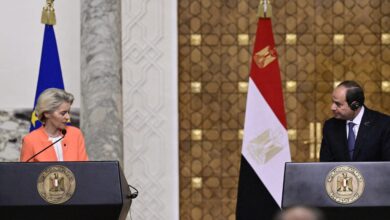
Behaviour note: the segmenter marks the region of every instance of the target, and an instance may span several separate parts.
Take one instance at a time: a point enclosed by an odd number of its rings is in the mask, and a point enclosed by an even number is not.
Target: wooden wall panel
[[[235,219],[235,209],[240,160],[241,138],[244,122],[246,95],[252,45],[256,29],[258,0],[179,0],[179,42],[180,138],[180,199],[181,219]],[[278,52],[282,79],[292,158],[295,162],[317,161],[323,121],[331,116],[330,106],[332,89],[337,82],[348,79],[357,80],[365,89],[367,96],[367,106],[390,114],[390,1],[370,0],[355,1],[351,0],[303,0],[299,1],[273,0],[273,29]]]

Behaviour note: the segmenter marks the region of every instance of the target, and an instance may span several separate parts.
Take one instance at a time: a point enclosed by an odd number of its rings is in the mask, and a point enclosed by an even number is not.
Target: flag
[[[279,67],[272,29],[271,19],[268,17],[263,17],[259,16],[255,42],[253,50],[248,88],[243,141],[237,201],[236,214],[237,220],[271,220],[280,209],[281,205],[285,162],[289,162],[291,159],[287,132],[280,72]],[[270,4],[268,10],[265,8],[264,13],[270,11]]]
[[[49,88],[55,88],[64,89],[64,85],[63,80],[56,40],[53,25],[46,24],[45,27],[41,58],[38,80],[35,97],[34,106],[31,118],[30,132],[40,127],[41,123],[38,119],[34,109],[36,105],[39,95],[45,90]]]

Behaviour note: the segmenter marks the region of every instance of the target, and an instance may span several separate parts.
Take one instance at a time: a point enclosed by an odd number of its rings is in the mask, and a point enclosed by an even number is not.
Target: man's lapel
[[[338,120],[338,123],[335,130],[335,136],[336,140],[341,140],[341,146],[339,146],[336,148],[340,150],[342,155],[343,155],[344,161],[349,161],[351,160],[349,155],[348,148],[347,140],[346,125],[346,121],[344,120]]]
[[[373,125],[373,121],[371,117],[370,118],[370,113],[368,109],[366,108],[360,124],[358,133],[355,144],[355,148],[353,156],[354,160],[359,156],[360,151],[362,147],[364,147],[368,137],[369,137],[370,133],[369,133],[371,125],[372,127]]]

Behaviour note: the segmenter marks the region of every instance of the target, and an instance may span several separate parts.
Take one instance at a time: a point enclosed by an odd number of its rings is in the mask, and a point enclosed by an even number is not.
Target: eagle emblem
[[[38,178],[37,185],[38,192],[41,197],[47,202],[53,204],[61,204],[69,200],[73,195],[75,191],[76,186],[76,182],[75,177],[71,170],[64,166],[59,165],[56,165],[45,168],[41,173]]]
[[[357,168],[350,166],[337,166],[329,172],[326,178],[325,183],[325,188],[328,195],[332,200],[340,204],[349,204],[353,203],[359,199],[362,195],[364,191],[365,183],[364,177]]]
[[[277,52],[275,48],[274,47],[266,46],[266,47],[255,53],[254,58],[253,58],[257,66],[262,69],[269,65],[270,63],[276,60],[277,56]]]

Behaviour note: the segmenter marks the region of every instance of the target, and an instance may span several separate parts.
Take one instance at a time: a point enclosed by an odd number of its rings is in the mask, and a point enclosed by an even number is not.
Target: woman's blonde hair
[[[38,98],[37,103],[35,109],[36,114],[39,120],[44,123],[46,120],[44,113],[51,113],[55,111],[61,104],[65,102],[71,104],[73,103],[74,97],[72,94],[65,91],[61,89],[54,88],[50,88],[43,91]]]

